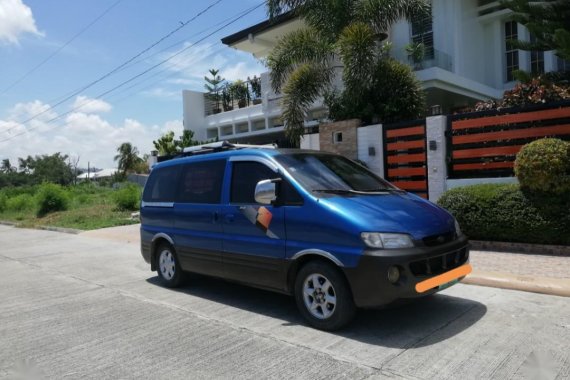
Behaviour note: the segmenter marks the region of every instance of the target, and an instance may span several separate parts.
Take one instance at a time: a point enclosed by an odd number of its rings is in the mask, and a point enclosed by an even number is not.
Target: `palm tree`
[[[306,24],[304,28],[291,32],[283,37],[267,58],[267,64],[271,70],[270,77],[273,91],[283,93],[282,103],[286,132],[290,140],[297,144],[304,132],[304,116],[313,102],[333,90],[334,71],[333,67],[339,59],[343,67],[342,76],[346,98],[359,98],[370,89],[378,62],[385,58],[386,54],[381,45],[390,26],[398,20],[424,16],[429,13],[430,6],[427,0],[267,0],[268,14],[273,17],[287,11],[295,12]]]
[[[129,172],[134,170],[136,166],[142,159],[137,155],[139,154],[138,149],[128,142],[123,142],[117,149],[118,154],[114,158],[115,161],[118,161],[118,168],[125,175]]]
[[[0,168],[0,172],[7,173],[11,173],[15,171],[16,170],[14,166],[13,168],[12,166],[9,159],[3,159]]]

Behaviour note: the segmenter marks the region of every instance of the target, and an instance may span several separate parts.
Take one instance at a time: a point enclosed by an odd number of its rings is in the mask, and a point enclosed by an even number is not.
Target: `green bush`
[[[37,194],[38,209],[37,214],[40,217],[52,212],[67,210],[69,205],[69,197],[66,190],[60,185],[49,183],[45,183],[41,185]]]
[[[6,210],[19,212],[32,209],[34,206],[34,199],[32,195],[25,193],[11,197],[8,197],[6,206]]]
[[[113,199],[117,210],[126,211],[131,211],[138,210],[140,205],[141,193],[141,189],[138,185],[132,184],[128,184],[117,190],[113,195]]]
[[[7,196],[2,193],[0,193],[0,213],[5,211],[7,207]]]
[[[530,143],[524,146],[517,155],[515,163],[515,173],[522,187],[531,191],[544,192],[559,194],[570,191],[570,143],[558,139],[550,138],[545,138]]]
[[[559,195],[549,195],[545,193],[535,193],[522,190],[518,185],[500,184],[484,184],[452,189],[443,194],[437,203],[452,213],[457,219],[463,231],[469,238],[477,240],[522,242],[526,243],[570,245],[570,193]]]

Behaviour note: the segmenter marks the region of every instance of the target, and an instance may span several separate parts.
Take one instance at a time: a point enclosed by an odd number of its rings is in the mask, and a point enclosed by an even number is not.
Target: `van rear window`
[[[153,171],[148,180],[143,193],[143,201],[148,202],[174,202],[175,200],[176,188],[180,166],[170,166],[168,167],[153,170]]]

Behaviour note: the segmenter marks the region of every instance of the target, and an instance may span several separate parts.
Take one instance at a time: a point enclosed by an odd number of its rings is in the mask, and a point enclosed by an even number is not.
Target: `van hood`
[[[362,231],[408,233],[415,239],[421,239],[428,236],[454,231],[454,218],[446,211],[438,206],[415,195],[407,193],[392,193],[388,194],[372,195],[338,196],[320,198],[319,202],[345,217],[361,228]]]

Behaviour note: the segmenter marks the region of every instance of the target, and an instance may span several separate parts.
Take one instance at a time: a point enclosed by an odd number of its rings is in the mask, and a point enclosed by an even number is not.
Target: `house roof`
[[[298,17],[291,11],[290,11],[269,19],[268,19],[259,23],[237,32],[231,35],[225,37],[221,39],[221,42],[226,45],[230,46],[242,41],[248,39],[250,35],[256,35],[274,28],[289,21],[296,19]]]
[[[270,52],[278,43],[281,38],[291,32],[299,29],[305,26],[304,22],[292,12],[288,12],[271,19],[267,20],[242,30],[229,36],[223,38],[221,42],[235,49],[253,54],[255,57],[260,58],[267,56]]]

